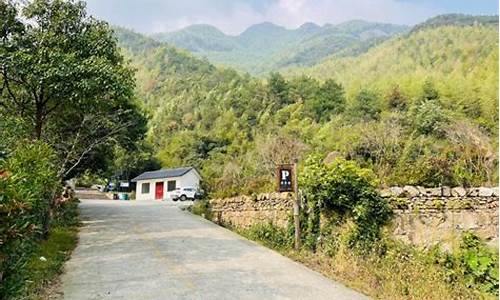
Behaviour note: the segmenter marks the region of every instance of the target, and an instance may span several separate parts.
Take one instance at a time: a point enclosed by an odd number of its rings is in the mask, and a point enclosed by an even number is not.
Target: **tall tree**
[[[318,90],[316,97],[313,98],[310,104],[310,108],[313,114],[314,118],[317,122],[322,121],[328,121],[332,114],[337,114],[343,112],[345,104],[345,99],[343,87],[332,79],[327,79],[324,83]]]
[[[65,175],[101,144],[126,136],[136,137],[143,133],[128,129],[145,122],[137,112],[137,108],[133,101],[135,83],[132,70],[128,67],[117,46],[111,31],[106,23],[87,16],[84,1],[38,0],[31,1],[21,9],[8,0],[0,0],[2,19],[1,27],[0,66],[0,114],[15,115],[25,120],[30,127],[32,138],[46,141],[53,145],[59,153],[62,161],[60,175]]]
[[[276,104],[280,107],[292,103],[289,95],[289,87],[287,82],[284,78],[280,73],[274,72],[276,73],[271,73],[268,83],[269,94]]]
[[[356,117],[365,121],[378,120],[380,116],[381,110],[378,104],[378,99],[377,95],[373,92],[366,89],[362,89],[358,94],[355,99],[354,104],[352,108],[352,115]]]

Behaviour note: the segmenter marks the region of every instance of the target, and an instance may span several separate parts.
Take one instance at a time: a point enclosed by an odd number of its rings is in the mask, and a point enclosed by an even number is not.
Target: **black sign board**
[[[292,192],[294,188],[293,183],[293,165],[279,165],[277,169],[278,191],[281,192]]]

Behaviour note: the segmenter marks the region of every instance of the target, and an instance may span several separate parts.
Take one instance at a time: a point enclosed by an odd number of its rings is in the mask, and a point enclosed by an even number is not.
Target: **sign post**
[[[297,165],[298,161],[299,160],[295,159],[293,165],[293,177],[294,175],[293,183],[294,187],[293,188],[295,194],[294,209],[294,217],[295,237],[295,250],[299,250],[300,248],[301,237],[300,220],[300,203],[298,187]]]
[[[294,192],[294,203],[293,212],[295,232],[295,249],[298,250],[300,249],[301,232],[300,227],[300,207],[298,191],[298,186],[297,165],[298,161],[296,158],[293,163],[294,164],[280,165],[277,170],[278,192]]]

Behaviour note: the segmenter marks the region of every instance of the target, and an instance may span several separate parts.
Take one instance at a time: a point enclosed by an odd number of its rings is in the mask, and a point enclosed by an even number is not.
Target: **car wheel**
[[[173,201],[177,201],[180,199],[177,197],[172,198]]]
[[[180,199],[182,200],[180,201],[186,201],[187,198],[186,195],[181,195]]]

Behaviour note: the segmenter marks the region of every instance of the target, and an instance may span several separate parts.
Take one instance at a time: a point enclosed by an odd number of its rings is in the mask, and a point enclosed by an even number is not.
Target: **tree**
[[[378,105],[378,98],[376,94],[368,90],[362,89],[358,94],[355,99],[354,104],[352,108],[352,115],[357,118],[363,119],[365,121],[374,120],[378,120],[381,110]]]
[[[345,99],[343,87],[332,79],[328,79],[318,90],[317,95],[311,100],[309,105],[315,120],[318,122],[321,121],[326,121],[330,119],[331,114],[337,114],[343,112],[345,107]]]
[[[407,106],[408,99],[405,96],[398,85],[395,85],[390,91],[387,97],[388,104],[390,109],[396,110],[398,111],[402,111],[406,110]]]
[[[102,144],[125,137],[136,138],[144,133],[146,126],[138,126],[140,132],[129,129],[146,122],[132,102],[135,84],[132,70],[127,66],[116,44],[108,25],[86,15],[84,1],[42,0],[35,0],[20,9],[14,4],[5,0],[0,0],[0,7],[2,12],[0,58],[0,114],[18,116],[28,124],[33,139],[47,141],[56,149],[61,159],[61,175],[67,174],[89,154]]]
[[[434,134],[439,136],[443,134],[444,127],[449,121],[447,116],[445,112],[439,102],[435,100],[428,100],[430,101],[425,101],[411,108],[410,113],[411,120],[413,127],[418,133],[423,134]]]
[[[436,100],[439,98],[439,94],[437,90],[435,88],[433,82],[429,79],[427,79],[424,83],[422,89],[422,94],[421,101]]]
[[[272,99],[279,107],[283,107],[283,106],[291,103],[291,100],[289,96],[289,88],[288,84],[284,78],[280,73],[271,73],[268,83],[268,87],[269,93]]]

